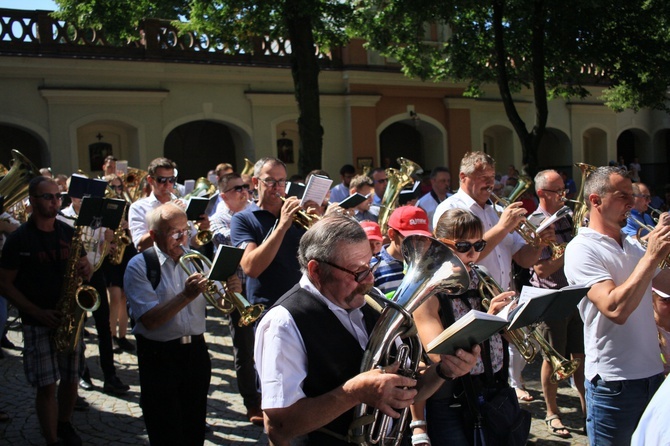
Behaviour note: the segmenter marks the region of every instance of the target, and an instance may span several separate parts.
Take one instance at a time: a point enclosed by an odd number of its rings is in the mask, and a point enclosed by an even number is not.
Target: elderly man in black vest
[[[373,285],[370,247],[365,232],[355,220],[342,216],[330,216],[315,224],[301,239],[298,256],[303,275],[299,283],[284,295],[269,311],[259,324],[256,333],[255,357],[261,381],[265,426],[272,444],[283,445],[297,439],[303,444],[320,445],[347,445],[346,435],[353,418],[353,411],[358,404],[365,403],[395,418],[399,415],[395,410],[407,407],[415,400],[427,398],[448,379],[464,375],[473,367],[480,348],[475,346],[471,352],[459,350],[455,356],[443,356],[441,361],[422,371],[417,380],[395,374],[398,364],[361,373],[360,368],[364,352],[378,313],[366,304],[365,295]]]

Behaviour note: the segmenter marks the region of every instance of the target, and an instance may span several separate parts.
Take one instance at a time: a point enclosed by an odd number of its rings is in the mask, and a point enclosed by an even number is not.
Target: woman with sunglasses
[[[464,263],[470,274],[471,281],[470,290],[459,296],[438,294],[431,297],[413,313],[421,341],[425,346],[436,337],[447,327],[473,309],[484,311],[478,289],[478,278],[471,270],[471,265],[476,263],[481,253],[486,246],[486,241],[482,239],[483,231],[481,220],[469,211],[461,209],[450,209],[440,217],[434,230],[435,237],[449,246],[457,257]],[[465,400],[456,399],[454,395],[460,396],[464,393],[459,379],[451,385],[445,385],[432,397],[426,401],[426,416],[428,436],[434,445],[468,446],[473,432],[466,427],[464,417],[468,408]],[[488,390],[497,390],[508,386],[507,379],[507,369],[503,365],[503,358],[506,351],[500,334],[496,334],[482,345],[482,352],[470,374],[475,389]],[[509,291],[493,297],[487,313],[496,314],[513,301],[514,291]],[[486,363],[490,364],[493,372],[492,379],[487,380],[485,372]],[[434,358],[430,355],[432,360],[439,360],[439,355]],[[415,420],[414,425],[422,424]],[[414,409],[415,414],[422,411]]]

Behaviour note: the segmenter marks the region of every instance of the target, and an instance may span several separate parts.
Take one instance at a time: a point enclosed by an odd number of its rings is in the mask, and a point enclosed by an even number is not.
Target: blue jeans
[[[585,382],[587,411],[587,432],[591,446],[630,445],[632,435],[644,410],[656,391],[663,382],[663,373],[645,379],[614,381],[606,382],[597,375],[593,380]]]
[[[426,417],[428,434],[431,440],[433,445],[465,446],[469,446],[468,435],[475,435],[472,431],[466,433],[464,426],[463,415],[463,411],[468,410],[467,407],[453,406],[454,401],[452,398],[440,399],[435,399],[431,398],[426,401]]]

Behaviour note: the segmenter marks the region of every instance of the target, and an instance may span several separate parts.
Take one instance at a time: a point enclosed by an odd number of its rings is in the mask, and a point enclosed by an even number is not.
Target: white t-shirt
[[[666,446],[670,445],[670,423],[668,423],[668,414],[670,411],[670,380],[666,379],[654,395],[645,410],[632,437],[631,446]]]
[[[513,289],[512,276],[512,258],[514,254],[526,245],[524,239],[514,231],[504,237],[502,241],[498,244],[490,254],[483,259],[479,260],[477,264],[484,266],[488,271],[490,275],[504,290]],[[479,205],[466,193],[461,188],[457,193],[448,198],[437,206],[433,219],[433,225],[435,226],[444,212],[450,209],[458,208],[468,210],[478,217],[482,221],[484,234],[492,228],[499,222],[499,218],[493,205],[487,203],[484,209]]]
[[[663,372],[663,365],[660,356],[657,331],[654,317],[650,282],[640,303],[624,324],[617,324],[604,316],[588,298],[582,299],[578,306],[584,324],[585,360],[585,379],[592,380],[597,374],[605,381],[629,380],[646,378]],[[566,247],[564,272],[570,284],[578,284],[588,286],[607,280],[612,280],[617,287],[626,281],[644,254],[644,249],[623,234],[623,248],[611,237],[599,233],[589,228],[580,228],[578,235]]]

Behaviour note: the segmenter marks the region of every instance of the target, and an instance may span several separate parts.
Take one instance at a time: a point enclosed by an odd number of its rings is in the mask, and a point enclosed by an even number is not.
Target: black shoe
[[[95,387],[91,381],[84,378],[80,378],[79,385],[81,389],[89,391],[94,389]]]
[[[85,411],[89,410],[90,405],[83,397],[79,396],[77,396],[77,397],[74,408],[75,411]]]
[[[62,440],[65,445],[70,446],[82,446],[82,441],[81,439],[70,422],[58,422],[57,433],[58,437]]]
[[[122,350],[126,352],[131,352],[135,351],[135,345],[131,342],[125,337],[120,337],[122,338],[116,338],[116,343],[118,347]]]
[[[128,385],[122,383],[120,379],[115,375],[105,380],[103,391],[109,394],[118,394],[118,395],[127,393],[130,388]]]

